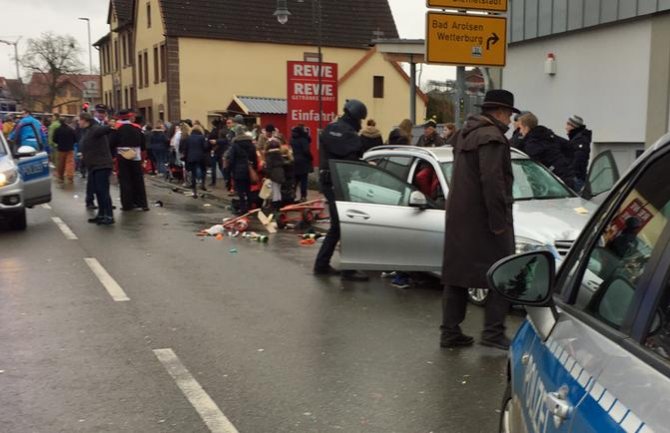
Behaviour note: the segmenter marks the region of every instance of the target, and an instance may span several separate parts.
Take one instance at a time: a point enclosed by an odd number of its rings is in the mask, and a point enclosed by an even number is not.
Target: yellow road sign
[[[489,11],[504,12],[508,10],[508,0],[427,0],[427,6],[430,8],[441,8],[463,10],[482,10]]]
[[[472,66],[484,66],[501,67],[505,66],[507,41],[506,40],[507,25],[505,17],[467,14],[456,14],[432,12],[427,13],[427,24],[426,47],[427,63]]]

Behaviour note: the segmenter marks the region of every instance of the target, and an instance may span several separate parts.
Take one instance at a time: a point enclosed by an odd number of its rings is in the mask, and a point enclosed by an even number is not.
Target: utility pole
[[[21,82],[18,51],[18,42],[19,42],[21,38],[19,38],[14,42],[4,40],[0,40],[0,44],[1,43],[15,47],[14,48],[14,56],[16,71],[16,76],[20,83]]]
[[[86,21],[87,25],[88,35],[88,42],[89,62],[89,74],[93,75],[92,58],[92,49],[91,34],[90,19],[86,17],[79,17],[78,20],[85,21]]]

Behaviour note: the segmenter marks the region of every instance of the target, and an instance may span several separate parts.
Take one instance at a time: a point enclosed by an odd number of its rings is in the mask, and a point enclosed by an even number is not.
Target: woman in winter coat
[[[234,127],[235,136],[233,139],[228,158],[231,174],[234,181],[234,187],[240,201],[239,210],[240,215],[248,212],[252,201],[251,192],[252,182],[256,183],[257,179],[253,179],[251,173],[257,173],[258,169],[258,156],[251,135],[244,126],[238,125]]]
[[[381,133],[376,127],[376,122],[372,119],[367,120],[367,127],[361,132],[360,137],[363,153],[364,153],[375,147],[384,145]]]
[[[162,123],[158,123],[156,127],[150,133],[148,146],[149,154],[152,158],[153,174],[156,174],[156,171],[161,174],[165,173],[169,156],[170,142],[165,132],[164,126]]]
[[[282,185],[286,182],[285,169],[284,170],[285,163],[279,139],[273,138],[268,141],[267,145],[268,149],[265,154],[265,169],[267,177],[272,181],[272,194],[271,198],[273,208],[276,212],[280,209],[282,200]]]
[[[187,168],[191,175],[191,187],[193,191],[193,197],[197,199],[197,184],[198,178],[201,182],[201,187],[203,191],[207,191],[206,186],[206,161],[209,154],[209,147],[203,131],[200,126],[194,126],[189,136],[183,142],[181,152],[186,163]]]
[[[397,128],[395,128],[390,132],[388,142],[389,145],[412,145],[412,137],[413,123],[408,119],[404,119]]]
[[[305,130],[303,125],[293,128],[290,144],[292,149],[294,161],[294,169],[296,189],[299,185],[300,191],[300,196],[299,201],[307,201],[308,179],[309,173],[313,172],[313,156],[311,152],[311,138]]]

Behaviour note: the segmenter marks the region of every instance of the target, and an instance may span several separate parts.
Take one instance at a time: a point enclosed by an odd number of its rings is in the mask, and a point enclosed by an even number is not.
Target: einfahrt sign
[[[322,63],[321,66],[316,62],[288,61],[287,121],[288,135],[293,127],[304,124],[312,139],[312,154],[315,159],[314,164],[318,163],[317,133],[319,126],[320,115],[324,127],[337,119],[338,111],[338,65],[333,63]],[[323,113],[319,114],[319,94],[322,94],[323,106]],[[321,76],[321,82],[319,82],[319,71]]]
[[[428,12],[427,19],[426,55],[428,63],[470,66],[481,66],[502,67],[506,64],[507,30],[506,18],[501,16],[466,14],[455,14],[432,12]]]
[[[427,0],[427,7],[432,8],[466,10],[478,10],[500,12],[506,12],[508,8],[508,0]]]

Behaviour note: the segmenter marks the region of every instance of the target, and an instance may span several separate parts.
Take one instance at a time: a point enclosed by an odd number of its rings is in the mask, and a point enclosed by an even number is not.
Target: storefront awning
[[[286,99],[276,98],[255,97],[243,96],[234,96],[233,100],[229,106],[228,111],[233,112],[237,112],[241,114],[249,115],[272,114],[283,115],[287,114],[287,103]]]

